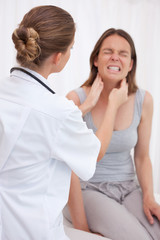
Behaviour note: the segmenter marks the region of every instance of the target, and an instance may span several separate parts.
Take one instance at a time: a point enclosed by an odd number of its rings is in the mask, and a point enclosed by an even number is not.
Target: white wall
[[[74,49],[68,64],[60,74],[51,75],[49,79],[55,91],[61,94],[65,94],[72,89],[76,88],[84,82],[88,76],[89,72],[89,57],[94,45],[102,33],[110,27],[121,28],[127,31],[132,37],[135,43],[138,58],[137,77],[137,82],[139,86],[146,89],[152,94],[154,101],[154,105],[153,128],[151,142],[150,153],[153,165],[154,175],[154,183],[155,191],[160,193],[160,149],[159,145],[160,139],[160,129],[159,125],[160,121],[160,93],[160,63],[159,59],[160,55],[160,0],[28,0],[24,1],[20,0],[0,0],[0,27],[1,31],[0,44],[0,51],[1,55],[0,62],[0,78],[9,74],[9,70],[15,63],[15,51],[11,39],[11,34],[21,20],[24,14],[34,6],[50,4],[61,7],[70,12],[75,20],[77,27]]]

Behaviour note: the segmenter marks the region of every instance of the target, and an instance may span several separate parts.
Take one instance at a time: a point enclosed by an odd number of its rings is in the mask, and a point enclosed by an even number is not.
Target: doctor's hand
[[[93,108],[96,104],[97,103],[99,98],[104,86],[104,84],[99,74],[100,73],[98,73],[92,85],[89,93],[86,100],[87,101],[90,103],[91,108]]]
[[[81,107],[79,107],[83,114],[83,117],[88,111],[89,113],[96,104],[97,103],[104,86],[104,84],[99,74],[98,73],[91,87],[87,97],[85,101],[79,106]]]
[[[109,99],[109,103],[110,101],[113,105],[114,106],[118,109],[120,106],[128,100],[128,84],[126,83],[126,79],[123,79],[120,84],[120,88],[115,88],[110,92]]]
[[[154,224],[154,220],[153,215],[157,217],[160,222],[160,205],[153,199],[144,199],[143,202],[143,206],[144,212],[150,224]]]

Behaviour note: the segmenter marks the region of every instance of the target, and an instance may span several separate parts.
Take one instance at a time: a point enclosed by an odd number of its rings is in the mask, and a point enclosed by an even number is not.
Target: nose
[[[118,54],[114,53],[113,53],[111,57],[111,60],[115,61],[119,61],[119,57]]]

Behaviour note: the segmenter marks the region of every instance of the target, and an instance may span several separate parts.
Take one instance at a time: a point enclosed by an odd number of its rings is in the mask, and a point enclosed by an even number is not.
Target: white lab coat
[[[0,225],[1,231],[0,240],[64,240],[68,239],[65,235],[63,228],[62,214],[62,210],[67,202],[69,192],[71,169],[81,178],[85,180],[90,179],[95,170],[96,162],[100,147],[100,143],[92,131],[87,128],[81,117],[81,113],[74,103],[61,96],[51,93],[34,79],[24,73],[15,70],[10,77],[0,82],[0,183]],[[48,84],[45,78],[34,72],[30,71],[39,77],[45,84]]]

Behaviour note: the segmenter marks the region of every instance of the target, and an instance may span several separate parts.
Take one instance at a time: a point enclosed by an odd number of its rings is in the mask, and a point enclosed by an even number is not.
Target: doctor
[[[116,89],[110,94],[109,106],[104,116],[104,119],[95,136],[92,131],[88,129],[82,119],[81,112],[72,102],[63,97],[56,94],[51,90],[47,81],[48,75],[62,70],[70,57],[70,50],[74,42],[75,26],[73,19],[67,12],[60,8],[53,6],[42,6],[31,9],[25,16],[19,26],[14,32],[12,37],[17,53],[17,60],[20,66],[12,69],[10,77],[1,81],[0,90],[0,231],[0,240],[67,240],[63,228],[62,210],[67,202],[70,184],[71,170],[84,180],[88,180],[94,174],[97,159],[101,159],[105,152],[112,134],[114,119],[119,106],[127,100],[127,86],[124,80],[120,89]],[[93,100],[93,95],[97,96],[103,90],[103,84],[100,79],[97,82],[91,97]],[[96,97],[94,102],[88,102],[88,106],[96,104]]]

